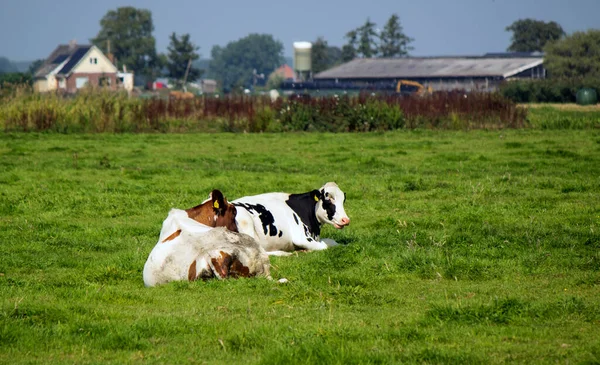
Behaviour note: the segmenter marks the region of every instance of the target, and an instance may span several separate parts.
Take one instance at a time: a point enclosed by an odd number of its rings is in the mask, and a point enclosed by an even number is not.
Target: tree
[[[0,73],[14,73],[18,72],[18,70],[16,66],[8,59],[4,57],[0,57]]]
[[[358,56],[368,58],[376,57],[379,52],[378,40],[379,36],[375,28],[376,24],[372,22],[368,17],[364,24],[361,26],[348,32],[345,37],[348,39],[348,43],[344,45],[341,51],[341,55],[342,61],[346,62],[351,60]]]
[[[185,77],[187,71],[187,80],[192,81],[196,80],[201,77],[203,71],[188,63],[190,63],[200,58],[199,54],[197,52],[200,48],[191,43],[189,34],[184,34],[179,37],[173,32],[170,37],[170,43],[168,47],[168,63],[167,61],[168,76],[181,82],[182,82]]]
[[[358,38],[358,42],[357,53],[365,58],[369,58],[377,56],[378,52],[378,48],[377,41],[378,35],[375,29],[376,24],[372,22],[367,17],[365,24],[357,29]]]
[[[253,83],[253,70],[256,70],[256,74],[261,74],[268,75],[279,66],[284,63],[283,52],[283,44],[279,41],[275,40],[272,35],[254,33],[247,36],[236,41],[228,43],[225,47],[214,46],[211,51],[211,59],[210,66],[211,73],[221,84],[225,90],[229,90],[240,87],[250,87]]]
[[[505,30],[513,33],[510,45],[507,50],[513,52],[541,52],[547,43],[558,40],[565,35],[563,28],[557,23],[553,21],[547,22],[526,18],[528,19],[521,19],[514,22],[509,26],[505,28]]]
[[[409,50],[414,49],[408,45],[414,40],[403,33],[403,29],[400,23],[398,15],[393,14],[389,19],[380,35],[380,39],[379,52],[382,57],[399,57],[408,56]]]
[[[338,64],[342,61],[342,50],[338,47],[333,46],[329,46],[327,41],[323,37],[319,37],[312,45],[311,58],[313,73],[321,72],[330,68]]]
[[[168,63],[168,56],[162,53],[155,53],[155,55],[148,59],[148,70],[146,73],[146,75],[149,79],[154,80],[159,77],[166,73],[165,69]]]
[[[329,68],[330,61],[329,60],[329,56],[327,52],[328,46],[327,41],[322,37],[318,37],[318,39],[313,43],[311,51],[311,56],[312,70],[315,74],[325,70]]]
[[[590,30],[586,32],[576,32],[558,41],[547,44],[544,49],[545,53],[544,65],[548,72],[550,77],[555,78],[586,78],[591,79],[600,77],[600,30]]]
[[[341,63],[342,61],[342,51],[339,47],[333,46],[328,46],[327,49],[327,55],[329,62],[328,68],[335,66]]]
[[[95,38],[91,39],[91,42],[107,53],[108,43],[110,40],[110,52],[116,57],[116,64],[118,68],[122,68],[123,64],[127,66],[128,70],[132,70],[137,73],[148,75],[156,72],[153,68],[159,66],[159,60],[156,54],[155,39],[152,34],[154,29],[151,12],[145,9],[137,9],[133,7],[121,7],[114,10],[109,10],[100,21],[101,29]]]
[[[279,89],[284,80],[284,78],[280,73],[273,71],[268,77],[266,84],[267,89]]]
[[[45,60],[43,59],[38,59],[34,61],[29,65],[27,73],[32,75],[36,75],[35,74],[40,67],[41,67]]]
[[[343,62],[348,62],[356,58],[357,54],[356,48],[357,38],[357,30],[352,30],[346,33],[345,37],[349,41],[342,48],[342,52],[341,57]]]

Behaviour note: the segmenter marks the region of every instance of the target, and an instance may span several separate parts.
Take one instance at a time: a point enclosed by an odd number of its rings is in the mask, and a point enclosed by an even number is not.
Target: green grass
[[[171,134],[110,135],[0,134],[0,363],[149,363],[270,364],[481,363],[600,363],[600,132],[594,130],[433,132],[417,131],[363,134]],[[143,287],[141,270],[157,239],[162,221],[171,207],[188,208],[202,201],[213,188],[220,188],[229,199],[270,191],[306,192],[334,180],[347,194],[346,210],[353,222],[344,231],[326,227],[322,234],[344,244],[326,251],[271,258],[273,278],[289,278],[287,285],[262,279],[174,283],[151,289]]]
[[[600,108],[595,105],[580,106],[571,104],[536,104],[530,105],[524,104],[528,109],[528,120],[532,128],[545,130],[550,129],[596,129],[600,128]]]

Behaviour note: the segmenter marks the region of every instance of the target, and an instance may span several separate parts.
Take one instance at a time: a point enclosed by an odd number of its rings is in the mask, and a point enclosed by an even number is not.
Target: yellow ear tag
[[[213,205],[215,209],[219,209],[219,205],[218,201],[215,201]]]
[[[318,196],[315,195],[314,198],[314,199],[317,203],[319,200]]]

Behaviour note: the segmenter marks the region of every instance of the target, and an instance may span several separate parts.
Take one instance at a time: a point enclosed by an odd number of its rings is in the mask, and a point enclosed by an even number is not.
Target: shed
[[[494,53],[494,56],[448,57],[375,58],[359,58],[319,73],[314,76],[315,81],[325,82],[367,84],[384,83],[394,83],[400,80],[409,80],[416,81],[435,90],[449,90],[456,89],[490,91],[495,90],[502,81],[506,80],[528,78],[546,78],[546,72],[543,66],[543,57],[527,55],[519,56],[500,56]]]

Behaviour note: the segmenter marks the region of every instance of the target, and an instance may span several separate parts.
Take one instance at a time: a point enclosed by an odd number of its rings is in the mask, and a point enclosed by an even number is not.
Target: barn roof
[[[348,79],[365,78],[369,79],[386,78],[402,79],[419,78],[483,77],[501,77],[506,78],[543,63],[543,57],[499,57],[495,58],[485,57],[433,57],[429,58],[366,58],[356,59],[325,71],[316,74],[313,79]]]

